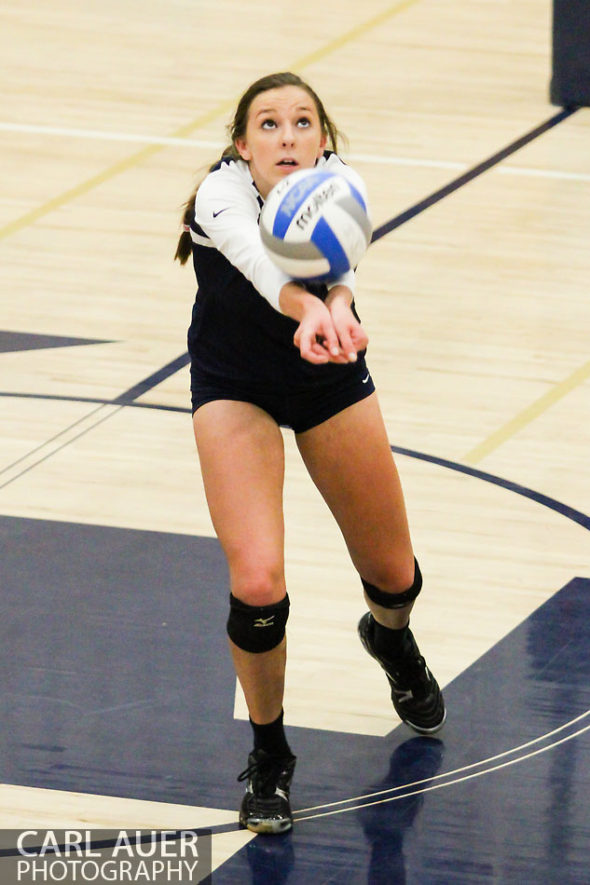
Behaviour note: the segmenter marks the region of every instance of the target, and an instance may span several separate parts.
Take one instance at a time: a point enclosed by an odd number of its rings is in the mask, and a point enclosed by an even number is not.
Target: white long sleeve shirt
[[[195,223],[191,227],[191,236],[195,245],[217,248],[244,276],[275,310],[280,311],[279,298],[281,288],[292,279],[272,262],[261,241],[258,223],[263,202],[254,184],[247,163],[241,160],[229,160],[223,162],[205,178],[198,190],[195,203]],[[342,161],[335,153],[327,152],[318,161],[316,168],[323,168],[344,175],[366,197],[365,186],[359,175]],[[354,271],[350,270],[340,278],[330,283],[330,287],[338,283],[346,285],[354,294]]]

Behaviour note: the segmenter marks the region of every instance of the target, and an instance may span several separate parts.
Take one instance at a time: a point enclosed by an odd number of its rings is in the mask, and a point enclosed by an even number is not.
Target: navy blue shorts
[[[325,380],[321,378],[321,373],[312,381],[294,389],[262,391],[257,384],[256,389],[233,381],[228,382],[195,369],[191,371],[192,414],[202,405],[217,400],[232,400],[252,403],[267,412],[279,425],[291,428],[296,433],[302,433],[322,423],[344,409],[374,393],[375,388],[364,358],[360,356],[356,363],[341,366],[343,371],[336,376],[328,372]]]

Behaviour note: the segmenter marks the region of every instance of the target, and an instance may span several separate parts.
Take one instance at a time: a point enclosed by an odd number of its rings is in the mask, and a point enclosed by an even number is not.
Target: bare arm
[[[364,331],[351,310],[352,294],[349,288],[343,285],[336,285],[330,291],[325,302],[307,291],[296,283],[290,282],[281,287],[279,302],[282,312],[299,323],[293,342],[298,347],[303,358],[315,364],[356,362],[357,352],[365,348],[368,340]]]

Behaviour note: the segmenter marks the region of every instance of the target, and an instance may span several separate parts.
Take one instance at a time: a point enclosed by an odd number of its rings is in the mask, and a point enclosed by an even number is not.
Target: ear
[[[241,138],[236,139],[234,143],[237,150],[243,160],[247,162],[251,161],[252,155],[246,144],[245,139]]]
[[[319,148],[318,147],[317,159],[318,159],[323,155],[327,142],[327,135],[323,134],[321,138]]]

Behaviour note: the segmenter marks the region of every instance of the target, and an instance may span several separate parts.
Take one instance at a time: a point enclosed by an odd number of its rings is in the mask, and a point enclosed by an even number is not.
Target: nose
[[[294,128],[291,123],[285,123],[282,130],[282,142],[285,146],[293,144],[295,139],[295,132]]]

